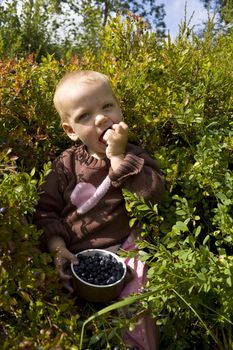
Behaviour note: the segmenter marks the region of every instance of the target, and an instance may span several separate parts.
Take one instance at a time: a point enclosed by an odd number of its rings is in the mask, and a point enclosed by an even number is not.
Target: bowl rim
[[[117,261],[121,262],[123,266],[124,272],[121,278],[115,282],[111,284],[106,285],[102,285],[92,284],[83,280],[82,278],[77,275],[74,269],[74,265],[76,265],[75,263],[71,262],[71,269],[74,276],[76,278],[81,282],[86,285],[91,287],[98,288],[109,288],[119,284],[125,278],[127,270],[127,267],[123,259],[116,254],[106,249],[90,248],[92,249],[87,249],[79,252],[74,256],[78,257],[80,255],[85,255],[85,253],[90,252],[97,252],[95,253],[101,252],[99,253],[103,252],[111,255],[117,259]]]

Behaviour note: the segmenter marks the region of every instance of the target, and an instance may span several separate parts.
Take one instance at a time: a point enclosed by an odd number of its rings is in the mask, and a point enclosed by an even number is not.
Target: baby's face
[[[92,82],[88,82],[81,81],[71,84],[71,86],[62,93],[62,105],[63,109],[69,116],[68,120],[62,124],[63,128],[69,137],[73,140],[80,139],[87,147],[90,154],[97,158],[102,158],[105,156],[106,144],[103,139],[105,132],[114,124],[118,124],[122,119],[122,113],[118,103],[109,85],[105,81],[97,80]]]

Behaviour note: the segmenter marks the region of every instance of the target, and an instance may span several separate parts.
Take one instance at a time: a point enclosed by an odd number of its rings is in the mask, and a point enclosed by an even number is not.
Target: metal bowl
[[[97,253],[102,256],[109,255],[113,256],[117,261],[122,263],[123,269],[123,274],[121,278],[115,282],[111,284],[99,285],[90,283],[84,280],[76,274],[74,266],[76,266],[71,262],[71,270],[74,277],[73,282],[75,293],[77,295],[88,301],[93,302],[105,302],[113,300],[117,298],[120,294],[123,288],[127,269],[125,264],[121,258],[115,254],[107,250],[101,249],[89,249],[76,254],[77,259],[81,255],[89,256],[93,256]]]

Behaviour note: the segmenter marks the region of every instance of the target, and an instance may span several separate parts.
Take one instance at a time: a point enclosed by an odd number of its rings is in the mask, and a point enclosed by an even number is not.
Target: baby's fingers
[[[62,254],[62,258],[67,260],[68,261],[74,263],[78,263],[78,260],[76,256],[69,251],[70,250],[65,249]]]
[[[70,280],[72,277],[72,276],[64,272],[62,268],[59,268],[57,271],[59,276],[61,280],[66,281]]]
[[[121,121],[119,124],[124,130],[128,130],[128,126],[125,122]]]
[[[55,258],[55,262],[56,268],[59,268],[68,262],[73,263],[78,263],[78,261],[77,257],[68,250],[65,248],[56,253]]]
[[[69,282],[63,282],[63,287],[71,293],[75,292],[74,291],[74,290]]]
[[[113,124],[112,127],[112,129],[116,131],[117,132],[121,133],[124,132],[128,132],[128,126],[125,122],[121,122],[117,124]]]

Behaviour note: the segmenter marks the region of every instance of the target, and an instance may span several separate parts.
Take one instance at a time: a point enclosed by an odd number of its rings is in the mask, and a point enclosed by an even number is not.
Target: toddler
[[[70,139],[74,141],[81,140],[81,145],[72,147],[64,151],[53,163],[52,169],[42,186],[40,198],[36,209],[35,224],[44,231],[41,238],[43,247],[54,255],[56,269],[65,287],[72,293],[71,276],[64,272],[65,263],[77,262],[76,253],[89,248],[101,248],[110,250],[116,253],[120,247],[126,250],[135,249],[136,229],[129,227],[129,218],[126,211],[122,190],[124,188],[143,197],[153,203],[159,203],[164,190],[164,181],[160,170],[154,161],[141,148],[128,143],[128,127],[123,120],[122,112],[109,80],[105,75],[94,71],[75,71],[66,74],[61,80],[57,86],[54,97],[54,104],[60,116],[63,129]],[[124,336],[124,342],[129,347],[142,350],[151,350],[158,349],[154,321],[145,315],[136,327],[135,332],[127,332]],[[126,259],[126,263],[133,269],[133,280],[126,285],[123,291],[121,297],[138,292],[145,282],[146,270],[143,263],[135,259]]]

